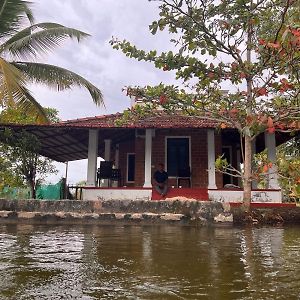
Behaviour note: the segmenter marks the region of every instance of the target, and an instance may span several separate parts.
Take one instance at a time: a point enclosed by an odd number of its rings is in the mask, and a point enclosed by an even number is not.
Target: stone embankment
[[[254,225],[300,224],[300,208],[289,204],[272,203],[266,204],[259,203],[252,206],[250,214],[243,212],[239,207],[217,202],[208,201],[186,200],[179,199],[175,200],[152,201],[140,200],[126,200],[92,201],[64,200],[55,201],[49,200],[10,200],[0,199],[0,223],[16,223],[20,222],[31,223],[46,223],[89,224],[112,224],[116,222],[120,223],[159,224],[167,223],[189,225],[200,225],[233,224],[242,225],[247,224]]]
[[[233,216],[233,220],[235,225],[269,225],[296,224],[300,224],[300,208],[294,204],[290,203],[268,203],[264,204],[258,203],[261,205],[257,206],[253,205],[250,212],[245,212],[241,211],[238,207],[231,207],[231,211]]]
[[[56,201],[44,200],[10,200],[0,199],[0,222],[13,223],[17,222],[36,223],[98,224],[119,222],[148,224],[161,223],[192,224],[200,225],[219,224],[232,224],[233,218],[229,210],[229,205],[224,205],[221,203],[204,201],[188,200],[174,200],[154,201],[136,200],[132,201],[128,200],[94,201],[87,201],[65,200]]]

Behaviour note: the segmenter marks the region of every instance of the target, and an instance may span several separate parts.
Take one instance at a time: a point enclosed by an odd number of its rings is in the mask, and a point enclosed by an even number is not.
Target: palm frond
[[[35,21],[32,10],[31,11],[29,4],[30,6],[30,2],[24,1],[22,2],[26,2],[24,4],[24,10],[28,20],[29,20],[30,24],[34,24]]]
[[[26,87],[21,88],[24,92],[24,94],[21,100],[17,103],[17,107],[19,107],[25,111],[29,114],[35,117],[36,122],[40,124],[45,124],[49,123],[49,120],[46,112],[44,108],[40,105],[38,101],[34,98]]]
[[[24,24],[23,20],[28,19],[33,24],[33,16],[30,7],[30,2],[21,0],[0,0],[0,39],[4,37],[11,36]]]
[[[25,85],[26,80],[26,76],[17,68],[8,62],[1,58],[0,59],[0,93],[1,97],[0,99],[0,103],[3,107],[16,105],[21,107],[29,113],[35,115],[38,122],[44,123],[49,121],[48,120],[44,110],[40,104],[35,100],[28,90]]]
[[[13,62],[12,65],[13,65],[22,72],[24,73],[29,80],[35,83],[44,84],[59,91],[69,89],[71,89],[75,86],[82,87],[86,88],[89,92],[95,104],[104,106],[103,96],[100,90],[88,81],[79,75],[73,72],[63,68],[47,64],[38,63],[22,62]]]
[[[0,52],[7,51],[12,55],[21,58],[28,58],[35,57],[39,54],[51,51],[62,43],[65,39],[70,38],[76,38],[78,42],[85,37],[89,36],[87,33],[55,23],[39,23],[26,28],[16,34],[6,41],[0,48]]]

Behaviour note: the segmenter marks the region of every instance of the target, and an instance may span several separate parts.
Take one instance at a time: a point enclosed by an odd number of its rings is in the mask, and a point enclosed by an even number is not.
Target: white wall
[[[151,187],[150,189],[132,189],[128,188],[124,189],[116,188],[117,189],[111,188],[97,188],[91,189],[87,188],[83,188],[83,200],[151,200],[152,191]]]
[[[243,200],[243,191],[241,190],[236,191],[230,190],[208,190],[209,197],[212,201],[225,202],[242,202]],[[271,191],[263,190],[265,191],[252,191],[251,194],[251,202],[268,203],[266,202],[273,203],[281,203],[282,201],[282,195],[281,190],[277,190]]]

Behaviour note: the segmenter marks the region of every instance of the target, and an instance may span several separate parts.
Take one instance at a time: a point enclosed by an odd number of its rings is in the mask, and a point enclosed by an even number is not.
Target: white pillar
[[[89,135],[88,154],[88,160],[87,179],[87,186],[96,186],[96,173],[97,167],[98,147],[98,130],[96,129],[90,129],[89,131]]]
[[[241,171],[241,149],[239,148],[238,147],[236,151],[237,157],[237,167],[238,171]],[[242,182],[241,177],[238,177],[238,186],[241,187],[242,187]]]
[[[115,149],[115,156],[114,161],[115,159],[114,164],[115,168],[118,169],[119,167],[119,144],[116,144]],[[118,187],[118,183],[117,181],[113,181],[112,183],[112,187]]]
[[[111,155],[111,139],[105,139],[104,142],[105,146],[104,151],[104,160],[106,161],[110,161]],[[104,179],[103,182],[104,183],[100,186],[107,187],[109,186],[109,181],[108,179]]]
[[[207,132],[207,140],[208,160],[208,189],[217,189],[216,183],[215,168],[215,133],[214,129],[208,129]]]
[[[119,168],[119,144],[116,144],[115,155],[115,167],[118,168]]]
[[[104,154],[104,160],[106,161],[110,161],[111,147],[111,139],[105,139],[104,141],[105,145]]]
[[[255,138],[252,142],[252,166],[254,165],[254,161],[253,160],[254,156],[256,153],[256,140]],[[257,189],[258,184],[256,180],[253,180],[252,183],[252,187],[253,189]]]
[[[276,146],[275,133],[269,133],[265,132],[265,145],[267,149],[267,152],[268,160],[273,163],[271,168],[269,168],[268,183],[268,188],[273,189],[280,189],[280,187],[278,181],[278,176],[276,162]]]
[[[146,129],[145,142],[145,179],[143,187],[147,188],[151,188],[152,187],[151,180],[151,172],[152,154],[152,129]]]

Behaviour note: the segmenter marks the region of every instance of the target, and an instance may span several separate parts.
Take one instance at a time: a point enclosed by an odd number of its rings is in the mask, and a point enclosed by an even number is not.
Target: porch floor
[[[190,199],[194,199],[203,201],[207,201],[209,200],[208,195],[208,190],[204,188],[169,188],[166,197],[162,197],[154,188],[152,191],[152,195],[151,199],[154,200],[163,200],[169,198],[173,198],[180,197]]]

